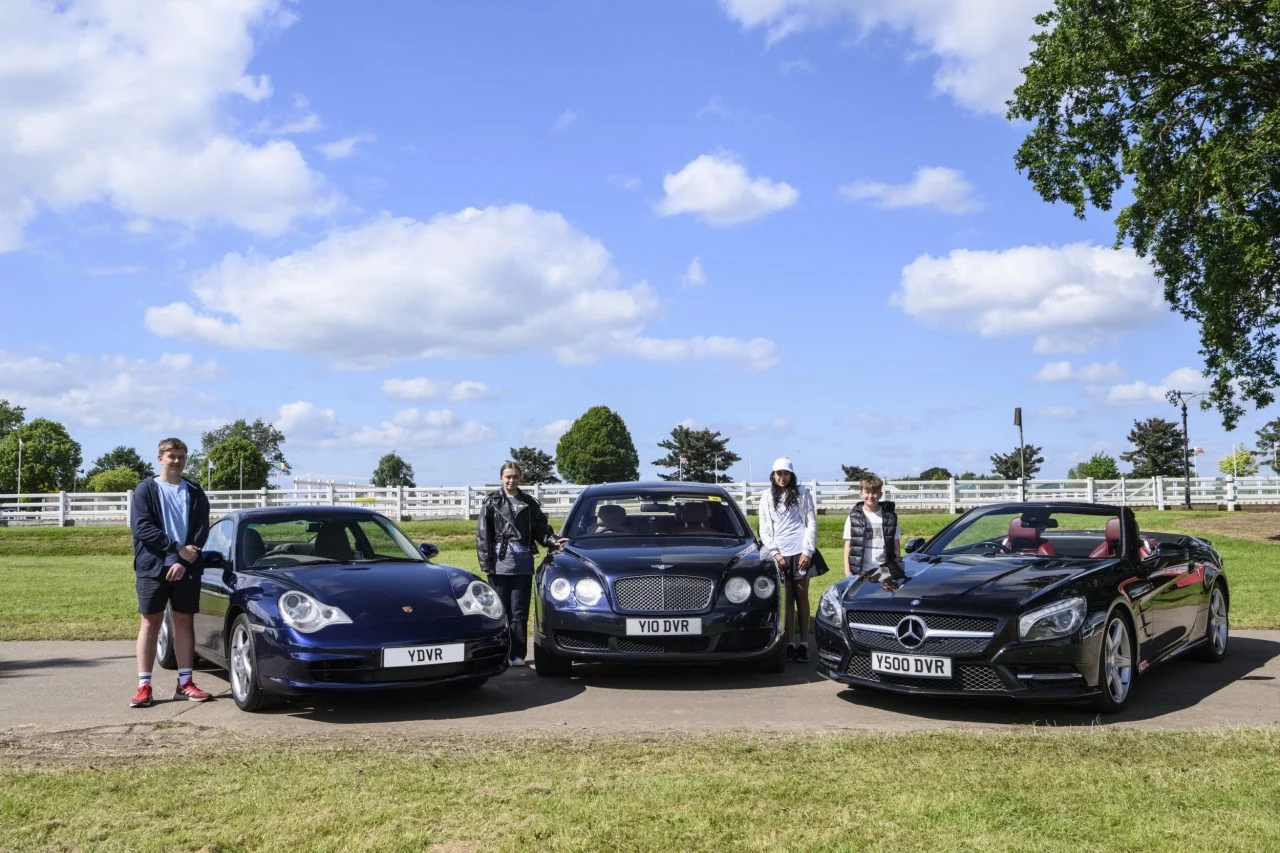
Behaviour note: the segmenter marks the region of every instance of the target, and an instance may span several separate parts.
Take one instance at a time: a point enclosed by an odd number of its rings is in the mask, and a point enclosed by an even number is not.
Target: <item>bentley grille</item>
[[[709,606],[714,591],[713,582],[707,578],[692,576],[650,575],[622,578],[614,582],[614,596],[619,610],[638,612],[694,612],[704,610]]]

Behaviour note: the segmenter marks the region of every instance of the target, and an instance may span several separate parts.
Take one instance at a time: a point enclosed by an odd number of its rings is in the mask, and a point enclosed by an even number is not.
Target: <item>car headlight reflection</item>
[[[584,578],[577,581],[574,587],[574,595],[580,603],[590,606],[599,602],[603,595],[603,589],[599,582],[592,578]]]
[[[499,620],[503,618],[504,612],[502,603],[494,589],[485,582],[477,580],[469,583],[463,595],[457,599],[462,612],[468,615],[477,614],[486,616],[492,619]]]
[[[298,591],[288,591],[280,596],[278,603],[279,610],[286,625],[303,633],[312,633],[329,625],[340,624],[351,624],[352,620],[339,608],[326,604],[305,593]]]
[[[840,628],[844,622],[844,610],[840,598],[840,593],[834,586],[826,590],[821,597],[818,608],[818,619]]]
[[[755,579],[753,586],[756,596],[762,599],[766,599],[772,596],[776,590],[776,584],[770,577],[764,576],[760,576]]]
[[[1019,639],[1027,641],[1053,639],[1068,636],[1080,627],[1084,620],[1086,612],[1086,603],[1083,597],[1073,597],[1029,612],[1019,618],[1018,627]]]
[[[725,585],[725,594],[729,601],[735,604],[740,604],[746,601],[750,597],[751,591],[751,584],[744,578],[736,576],[730,578]]]
[[[551,581],[549,588],[549,593],[553,600],[559,602],[563,602],[567,600],[573,590],[572,584],[565,578],[558,577]]]

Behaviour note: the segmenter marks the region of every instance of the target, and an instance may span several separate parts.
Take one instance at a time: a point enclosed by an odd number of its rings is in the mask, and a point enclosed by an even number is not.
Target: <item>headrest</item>
[[[1107,541],[1118,543],[1121,538],[1121,527],[1119,518],[1112,518],[1107,521],[1105,535]]]
[[[613,527],[625,524],[626,512],[622,506],[609,504],[599,507],[597,513],[597,517],[600,523],[606,526]]]
[[[705,502],[699,501],[684,504],[683,509],[683,518],[686,524],[695,525],[701,525],[706,523],[710,518],[709,508]]]
[[[1010,523],[1008,531],[1008,537],[1011,543],[1030,543],[1034,544],[1040,541],[1039,533],[1036,527],[1024,525],[1020,518],[1013,518]]]

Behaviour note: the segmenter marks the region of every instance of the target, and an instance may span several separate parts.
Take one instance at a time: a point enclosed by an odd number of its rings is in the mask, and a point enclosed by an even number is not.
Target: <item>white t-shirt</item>
[[[886,558],[886,547],[882,512],[878,510],[873,513],[864,506],[862,510],[866,524],[871,530],[872,534],[869,540],[864,540],[862,565],[865,569],[880,566]],[[843,537],[846,541],[852,538],[850,519],[846,516],[843,533]],[[896,532],[896,541],[901,542],[901,529]]]
[[[816,508],[809,490],[805,487],[797,485],[797,504],[790,506],[773,504],[771,490],[766,490],[758,495],[760,536],[767,555],[776,552],[788,557],[801,554],[811,557],[816,547]]]
[[[176,484],[170,484],[157,477],[156,482],[158,487],[163,521],[166,533],[171,539],[181,544],[185,542],[188,530],[188,487],[185,479]],[[165,565],[172,565],[177,562],[177,556],[173,554],[165,554]]]

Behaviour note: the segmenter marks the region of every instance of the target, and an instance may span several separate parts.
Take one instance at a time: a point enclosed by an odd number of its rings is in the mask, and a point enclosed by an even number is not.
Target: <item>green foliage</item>
[[[413,467],[393,451],[381,457],[371,479],[372,485],[379,487],[398,486],[415,487]]]
[[[71,490],[82,459],[81,445],[72,439],[62,424],[48,419],[38,418],[14,430],[0,440],[0,493],[13,493],[17,491],[18,481],[17,470],[19,451],[18,445],[19,437],[23,441],[21,483],[23,493],[46,493]]]
[[[921,480],[931,480],[935,481],[948,480],[952,479],[954,475],[946,467],[930,467],[921,472],[916,479]]]
[[[215,490],[261,489],[267,486],[270,469],[259,448],[246,437],[236,435],[226,439],[211,449],[200,470],[195,470],[189,463],[186,476],[200,479],[205,488]],[[213,463],[212,480],[206,483],[209,473],[207,464],[210,459]]]
[[[1068,472],[1068,479],[1080,479],[1115,480],[1121,477],[1116,459],[1104,452],[1097,452],[1088,460],[1072,467]]]
[[[1133,464],[1133,469],[1129,476],[1140,477],[1164,476],[1169,477],[1184,477],[1186,472],[1183,435],[1176,423],[1160,418],[1151,418],[1144,421],[1135,421],[1133,428],[1127,436],[1134,449],[1121,454],[1119,458]]]
[[[621,417],[605,406],[594,406],[575,421],[559,441],[556,452],[556,465],[560,473],[568,482],[586,485],[607,482],[633,481],[638,478],[638,457],[630,433]]]
[[[8,400],[0,399],[0,438],[7,436],[23,424],[25,420],[25,407],[10,404]]]
[[[1254,476],[1258,473],[1259,469],[1254,453],[1245,447],[1238,447],[1230,454],[1219,461],[1218,468],[1222,473],[1241,477],[1249,477]]]
[[[1207,404],[1216,405],[1228,430],[1235,426],[1248,399],[1262,409],[1276,398],[1280,311],[1274,283],[1280,279],[1280,151],[1280,66],[1275,53],[1280,40],[1280,5],[1274,0],[1057,0],[1055,8],[1035,19],[1043,27],[1008,116],[1033,123],[1014,160],[1046,201],[1065,201],[1083,219],[1087,205],[1107,212],[1117,191],[1133,197],[1116,218],[1116,244],[1130,243],[1139,255],[1151,258],[1172,308],[1201,327],[1201,350],[1213,387]]]
[[[709,429],[694,430],[682,425],[673,428],[670,438],[658,442],[658,446],[669,453],[650,464],[674,470],[671,474],[658,473],[660,478],[667,481],[682,480],[696,482],[732,482],[732,478],[724,471],[740,460],[740,455],[727,450],[728,437],[722,438],[720,432]],[[680,462],[681,458],[687,459],[685,463]]]
[[[1266,424],[1256,432],[1258,441],[1256,447],[1259,461],[1272,468],[1272,473],[1280,475],[1280,467],[1277,467],[1277,451],[1280,447],[1280,418],[1276,418]]]
[[[126,466],[122,466],[98,471],[87,479],[85,486],[90,492],[113,493],[132,491],[142,479],[134,468]]]
[[[871,470],[858,465],[841,465],[845,481],[858,484],[866,477],[871,476],[875,476]]]
[[[515,462],[520,466],[522,473],[522,482],[529,485],[544,484],[556,484],[562,482],[554,473],[554,460],[549,454],[539,449],[527,446],[516,448],[510,448],[510,460]]]
[[[241,437],[250,441],[267,464],[269,470],[276,469],[288,472],[288,463],[280,447],[286,440],[284,434],[273,425],[256,418],[251,424],[242,419],[237,420],[202,434],[200,450],[192,449],[187,466],[188,475],[203,482],[207,472],[206,460],[213,449],[231,437]],[[246,489],[249,481],[246,470]],[[215,472],[215,483],[220,481]],[[237,488],[233,485],[219,488]]]
[[[93,466],[85,475],[86,479],[91,480],[100,473],[119,468],[128,468],[136,472],[135,484],[145,478],[156,474],[155,469],[152,463],[142,458],[136,449],[124,446],[118,446],[112,450],[100,456],[94,461]],[[116,491],[113,489],[97,489],[94,491]]]
[[[1022,454],[1020,458],[1020,448],[1016,447],[1008,454],[993,453],[990,457],[993,468],[993,472],[999,479],[1008,480],[1017,480],[1021,478],[1025,467],[1025,475],[1028,479],[1033,478],[1040,469],[1044,461],[1044,457],[1040,455],[1042,448],[1030,444],[1026,444],[1021,447]]]

